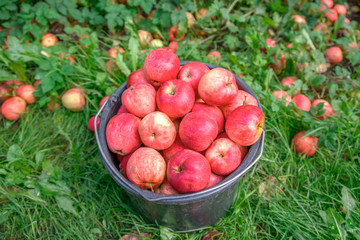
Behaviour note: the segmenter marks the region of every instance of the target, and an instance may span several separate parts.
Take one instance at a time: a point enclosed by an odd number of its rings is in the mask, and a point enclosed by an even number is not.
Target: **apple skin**
[[[141,147],[134,152],[131,156],[127,163],[126,169],[126,173],[129,180],[130,181],[139,187],[145,189],[152,189],[160,185],[163,181],[165,177],[166,173],[166,165],[165,161],[159,152],[151,148],[147,147]]]
[[[225,177],[220,175],[217,175],[212,172],[211,171],[210,179],[208,184],[206,188],[209,188],[215,185],[225,179]]]
[[[142,68],[131,73],[127,78],[127,88],[128,88],[133,85],[135,85],[139,83],[149,83],[146,78],[144,73],[144,69]]]
[[[220,61],[221,59],[221,53],[218,51],[211,51],[207,56],[210,61],[214,61],[214,63],[217,63],[219,59]]]
[[[295,85],[292,83],[295,82],[297,79],[297,77],[291,76],[287,77],[286,77],[281,80],[280,84],[284,86],[291,86]]]
[[[329,102],[325,100],[321,99],[317,99],[313,101],[312,104],[312,105],[315,109],[317,105],[321,103],[324,103],[323,108],[325,111],[326,112],[322,115],[315,118],[322,119],[333,116],[335,116],[335,113]]]
[[[123,48],[119,47],[112,47],[114,48],[110,48],[108,51],[108,56],[111,58],[116,58],[118,53],[125,53],[125,50]]]
[[[139,131],[140,137],[143,143],[147,146],[153,148],[157,150],[163,150],[169,148],[174,142],[176,138],[176,129],[173,123],[169,117],[164,113],[157,111],[149,114],[144,117],[141,121],[139,127]]]
[[[274,91],[271,93],[275,96],[276,100],[277,101],[281,100],[285,102],[286,104],[287,107],[289,103],[293,101],[292,100],[291,96],[286,96],[288,94],[287,91],[277,90],[275,91]],[[285,100],[284,98],[285,97]]]
[[[146,47],[149,45],[152,39],[151,33],[147,31],[143,30],[138,30],[138,34],[140,41],[140,43],[141,47],[145,48]]]
[[[321,0],[320,5],[320,11],[322,11],[328,8],[331,9],[333,6],[334,5],[333,0]]]
[[[336,11],[336,10],[333,9],[329,9],[325,14],[328,19],[332,22],[334,22],[338,19],[338,15]]]
[[[173,53],[163,49],[153,49],[148,55],[145,60],[144,67],[145,75],[148,80],[157,82],[162,83],[168,80],[176,79],[178,73],[180,69],[180,63],[179,59],[177,55]]]
[[[47,34],[44,34],[42,39],[41,44],[46,47],[48,47],[56,45],[58,41],[58,38],[54,35],[50,33],[45,33]]]
[[[118,114],[125,113],[129,113],[123,105],[121,105],[117,113]]]
[[[186,147],[193,150],[198,151],[202,151],[208,148],[210,145],[216,138],[218,134],[218,126],[215,120],[200,112],[190,112],[184,117],[180,124],[179,130],[179,134],[181,141],[184,145]]]
[[[123,174],[126,179],[128,179],[127,173],[126,172],[127,164],[132,154],[131,152],[131,154],[124,156],[120,162],[119,167],[119,169],[123,171]],[[118,155],[116,156],[120,156],[122,155]]]
[[[310,99],[306,96],[302,94],[300,94],[292,98],[293,101],[295,106],[301,110],[309,112],[311,107],[311,103]]]
[[[187,148],[182,144],[182,143],[179,137],[177,136],[173,144],[168,148],[163,150],[163,155],[166,162],[168,163],[171,158],[178,152],[183,150]]]
[[[24,99],[28,104],[31,104],[36,102],[36,98],[34,97],[33,92],[36,90],[34,86],[32,85],[22,85],[16,89],[16,94],[20,97]]]
[[[122,114],[118,114],[111,118],[107,125],[106,130],[106,136],[107,144],[110,150],[110,151],[123,156],[131,153],[141,146],[142,143],[140,137],[138,130],[141,119],[129,113],[124,113]]]
[[[299,15],[293,15],[292,17],[296,23],[306,23],[306,22],[305,18]]]
[[[220,138],[215,140],[213,144],[206,150],[205,155],[210,164],[212,172],[219,175],[227,175],[231,173],[240,165],[241,161],[241,153],[236,143],[226,138]]]
[[[199,112],[207,115],[215,120],[218,126],[218,133],[219,133],[223,130],[224,126],[224,116],[222,112],[219,107],[209,105],[205,103],[195,103],[192,109],[192,112]]]
[[[156,91],[154,87],[148,83],[141,83],[131,86],[122,93],[121,99],[122,103],[126,109],[128,111],[136,116],[141,118],[152,112],[156,110]]]
[[[237,93],[238,89],[236,82],[235,77],[231,72],[225,69],[221,68],[215,68],[203,75],[199,82],[198,88],[198,92],[201,99],[203,99],[206,104],[217,106],[221,106],[229,104],[235,97]]]
[[[335,64],[342,62],[343,58],[343,56],[341,48],[337,47],[338,46],[334,46],[329,48],[325,51],[324,56],[327,62]]]
[[[266,45],[270,48],[272,47],[276,47],[276,43],[273,39],[269,38],[266,38]]]
[[[166,178],[165,178],[161,185],[157,188],[155,189],[155,193],[165,194],[170,195],[178,195],[179,193],[179,192],[175,190],[172,186],[167,180]]]
[[[104,103],[108,100],[110,96],[106,96],[102,98],[99,104],[99,109],[102,107]]]
[[[17,96],[13,96],[15,97],[8,98],[1,106],[1,112],[4,117],[8,120],[13,121],[18,120],[25,111],[26,109],[26,101],[23,99]]]
[[[197,152],[187,149],[185,149],[175,154],[170,160],[167,166],[167,179],[174,189],[181,193],[190,193],[200,191],[206,188],[209,182],[211,173],[211,169],[210,165],[208,161],[204,156]]]
[[[88,126],[87,124],[89,130],[93,132],[95,132],[95,128],[94,124],[95,116],[93,116],[89,119],[88,124]],[[99,129],[100,119],[100,117],[98,117],[96,122],[97,128],[98,129]]]
[[[176,52],[179,47],[179,45],[177,41],[171,41],[168,46],[170,48],[175,50],[174,54],[175,52],[176,54]]]
[[[80,112],[84,109],[86,104],[86,100],[84,95],[84,91],[78,88],[72,88],[65,92],[61,99],[62,103],[63,103],[64,107],[71,111],[76,112]]]
[[[336,4],[333,8],[333,10],[335,10],[338,14],[339,15],[346,15],[347,11],[346,7],[344,5],[340,4]]]
[[[317,144],[318,138],[314,136],[309,136],[303,137],[305,133],[305,131],[301,131],[294,136],[292,140],[293,147],[296,153],[306,156],[311,156],[315,154],[317,148]]]
[[[264,115],[261,109],[256,106],[250,105],[243,105],[234,110],[229,116],[226,121],[225,125],[225,129],[227,134],[231,140],[238,144],[242,146],[249,146],[255,143],[260,137],[263,130],[264,123],[265,119]]]
[[[0,85],[0,102],[5,100],[9,98],[10,96],[10,90],[4,85]]]
[[[182,117],[189,112],[190,112],[194,104],[195,98],[195,94],[193,89],[190,84],[181,80],[175,79],[164,82],[158,90],[156,94],[156,102],[159,109],[170,117],[175,118]]]
[[[13,89],[17,90],[16,89],[16,88],[24,84],[19,80],[7,80],[5,81],[4,82],[5,86],[10,89],[12,90]]]
[[[198,62],[192,62],[184,65],[181,69],[178,75],[178,79],[190,83],[193,88],[196,95],[198,95],[198,85],[200,80],[204,74],[210,71],[210,70],[205,64]]]
[[[225,119],[230,115],[230,113],[238,107],[244,105],[251,105],[258,106],[256,99],[250,94],[245,91],[239,89],[234,99],[230,101],[230,103],[224,106],[222,106],[220,107],[223,113],[224,113]]]
[[[241,162],[244,159],[248,152],[248,148],[246,146],[242,146],[238,144],[237,145],[241,153]],[[220,134],[217,138],[218,139],[222,138],[226,138],[230,140],[231,140],[226,133],[227,132],[224,132]]]

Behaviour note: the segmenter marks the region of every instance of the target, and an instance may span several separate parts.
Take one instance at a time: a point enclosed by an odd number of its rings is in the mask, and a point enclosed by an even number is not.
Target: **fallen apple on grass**
[[[26,101],[20,97],[16,96],[9,98],[1,105],[1,112],[4,117],[8,120],[13,121],[18,120],[24,113],[26,109]]]
[[[92,116],[88,121],[88,125],[87,125],[89,130],[92,132],[95,132],[95,116]],[[98,130],[99,129],[100,119],[100,117],[98,117],[96,122],[96,126]]]
[[[27,84],[29,85],[22,85],[16,89],[16,94],[20,97],[24,99],[28,104],[31,104],[36,102],[36,99],[33,93],[36,89],[35,88],[33,85]]]
[[[294,136],[292,140],[293,147],[296,153],[306,156],[311,156],[315,154],[317,148],[317,144],[318,138],[314,136],[308,135],[310,136],[303,136],[305,135],[305,131],[301,131]]]
[[[72,88],[65,92],[61,99],[63,106],[69,110],[75,112],[80,112],[84,109],[86,104],[86,100],[84,95],[84,91],[82,89],[76,88]]]

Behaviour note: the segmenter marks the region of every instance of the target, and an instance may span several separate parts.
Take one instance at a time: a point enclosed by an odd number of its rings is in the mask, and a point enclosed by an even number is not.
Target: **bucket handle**
[[[134,186],[130,185],[127,181],[123,180],[123,176],[120,176],[118,180],[122,182],[124,184],[130,189],[135,192],[148,201],[153,202],[169,199],[169,195],[163,196],[157,194],[153,196],[150,196],[153,194],[149,194],[143,190],[139,188],[141,190],[137,192],[134,188]],[[230,181],[222,183],[208,189],[206,189],[200,192],[194,193],[191,194],[194,196],[202,194],[203,194],[207,192],[211,192],[220,188],[222,188],[233,183],[239,179],[243,174],[239,174],[230,180]],[[244,169],[243,173],[247,172],[248,170],[256,164],[262,155],[263,151],[264,142],[265,136],[265,126],[264,128],[260,138],[261,143],[260,143],[258,156],[256,158],[246,169]],[[97,123],[97,119],[103,110],[107,103],[109,99],[108,99],[99,110],[95,116],[94,121],[95,136],[98,143],[100,142],[99,140],[99,136],[96,121]],[[170,199],[179,199],[184,198],[184,195],[171,195]],[[98,144],[99,149],[102,154],[103,150],[101,144]],[[110,170],[114,171],[113,169]],[[138,188],[137,185],[136,188]]]

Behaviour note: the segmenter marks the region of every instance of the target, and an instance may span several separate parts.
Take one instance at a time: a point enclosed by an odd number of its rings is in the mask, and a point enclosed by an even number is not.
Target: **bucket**
[[[264,130],[257,142],[250,147],[246,156],[239,167],[222,181],[208,189],[193,193],[174,195],[168,195],[155,193],[140,188],[129,181],[119,172],[119,163],[115,154],[110,151],[107,145],[105,134],[108,121],[116,114],[121,105],[121,96],[126,88],[126,82],[121,85],[102,107],[97,114],[94,122],[103,110],[98,130],[95,123],[95,134],[101,156],[105,167],[111,176],[128,194],[130,201],[134,208],[143,218],[147,222],[165,226],[177,231],[189,232],[198,230],[204,227],[213,225],[226,215],[227,212],[234,202],[237,194],[237,188],[240,178],[258,161],[262,154],[265,134]],[[244,81],[234,74],[239,88],[247,92],[256,98],[259,107],[261,108],[260,102],[253,91]],[[211,69],[216,68],[219,66],[203,63]],[[188,63],[188,61],[184,61],[179,64],[182,66]]]

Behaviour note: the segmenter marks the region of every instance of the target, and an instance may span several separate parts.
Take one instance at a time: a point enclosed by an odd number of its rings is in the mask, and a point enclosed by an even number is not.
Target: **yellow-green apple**
[[[323,110],[325,110],[325,112],[321,115],[315,118],[322,119],[333,116],[335,115],[334,111],[329,102],[325,100],[321,99],[317,99],[312,102],[312,105],[315,109],[318,104],[323,103]]]
[[[198,62],[192,62],[184,65],[181,69],[178,75],[178,79],[180,79],[183,81],[190,83],[193,88],[195,92],[195,95],[198,96],[198,85],[200,80],[204,74],[210,71],[210,70],[205,64]]]
[[[206,150],[205,155],[206,159],[209,161],[211,168],[212,172],[219,175],[227,175],[231,173],[240,165],[241,161],[241,153],[239,148],[236,143],[226,138],[220,138],[215,140],[213,144]]]
[[[69,110],[75,112],[80,112],[84,109],[86,104],[86,100],[84,94],[84,90],[77,88],[72,88],[67,91],[64,94],[61,99],[63,106]]]
[[[180,63],[179,59],[177,55],[173,53],[163,49],[153,49],[148,55],[145,60],[144,66],[144,70],[146,78],[151,82],[160,83],[160,84],[168,80],[176,79],[178,73],[180,69]]]
[[[163,155],[166,162],[169,162],[169,158],[170,160],[176,153],[185,149],[187,148],[182,144],[182,143],[179,137],[180,136],[177,136],[173,144],[168,148],[163,150]]]
[[[155,193],[165,194],[170,195],[175,195],[179,194],[179,192],[175,190],[172,186],[167,180],[166,178],[165,178],[161,185],[155,189]]]
[[[141,121],[139,125],[139,131],[140,137],[143,143],[147,146],[153,148],[157,150],[163,150],[169,148],[174,142],[176,138],[176,129],[173,123],[169,117],[164,113],[157,111],[150,113],[144,117]]]
[[[334,46],[329,48],[325,51],[324,56],[327,62],[336,64],[342,62],[343,58],[343,56],[341,48],[336,46]]]
[[[238,89],[236,82],[235,77],[231,72],[223,68],[215,68],[204,74],[200,80],[198,86],[198,92],[201,99],[205,101],[208,105],[221,106],[229,104],[235,97],[237,93]]]
[[[233,111],[228,117],[225,124],[225,129],[227,134],[231,140],[238,144],[242,146],[249,146],[255,143],[260,137],[263,130],[264,123],[265,119],[264,115],[262,111],[259,107],[251,105],[242,105]]]
[[[107,125],[106,130],[106,136],[107,144],[111,152],[124,156],[131,153],[140,147],[142,143],[140,137],[138,130],[141,119],[129,113],[125,113],[119,114],[111,118]]]
[[[133,85],[135,85],[139,83],[148,83],[148,82],[144,74],[144,69],[142,68],[131,73],[127,78],[127,88],[128,88]]]
[[[218,126],[218,133],[219,133],[223,130],[224,124],[224,116],[222,112],[219,107],[209,105],[205,103],[195,103],[192,109],[192,112],[197,112],[202,113],[209,116],[209,117],[214,119],[216,122]]]
[[[163,112],[170,117],[174,118],[183,117],[186,113],[190,112],[194,104],[195,98],[195,94],[192,86],[188,83],[178,79],[175,79],[164,82],[158,90],[156,94],[156,102],[159,109]]]
[[[185,149],[177,153],[172,157],[168,163],[167,168],[167,179],[172,186],[180,193],[190,193],[200,191],[206,188],[209,182],[211,173],[211,169],[210,165],[208,161],[204,156],[197,152],[187,149]]]
[[[89,119],[88,124],[88,129],[93,132],[95,132],[95,125],[94,127],[95,123],[95,116],[93,116]],[[98,117],[96,123],[97,129],[99,129],[100,119],[100,117]]]
[[[234,99],[232,100],[226,105],[220,107],[223,113],[224,113],[225,119],[230,115],[230,113],[238,107],[244,105],[251,105],[258,106],[256,99],[250,94],[245,91],[239,89]]]
[[[212,172],[211,171],[210,179],[208,184],[206,188],[209,188],[213,186],[222,181],[225,177],[226,176],[217,175]]]
[[[165,161],[159,152],[151,148],[147,147],[141,147],[134,152],[131,156],[127,163],[126,169],[126,173],[129,180],[130,181],[141,188],[148,189],[153,189],[158,186],[162,183],[165,177],[166,173],[166,165]]]
[[[317,144],[318,138],[315,136],[310,136],[312,135],[306,136],[304,138],[305,132],[306,131],[301,131],[294,136],[292,141],[293,147],[296,153],[306,156],[311,156],[315,154],[317,148]]]
[[[28,84],[26,85],[22,85],[16,89],[16,94],[20,97],[24,99],[28,104],[32,104],[32,103],[36,102],[36,99],[33,93],[36,89],[35,88],[33,85]]]
[[[141,118],[152,112],[156,110],[156,90],[151,84],[147,83],[140,83],[131,86],[124,91],[121,97],[121,101],[127,111],[135,115],[136,116]]]
[[[298,109],[309,112],[311,107],[311,103],[310,99],[306,96],[302,94],[301,94],[294,96],[292,99],[294,103],[294,104]]]
[[[190,112],[184,117],[180,124],[179,130],[179,134],[181,141],[184,145],[186,147],[196,151],[202,151],[208,148],[210,145],[216,138],[218,134],[218,126],[215,120],[200,112]]]
[[[15,96],[5,100],[5,101],[1,106],[1,112],[2,114],[7,120],[14,121],[20,118],[23,113],[25,112],[26,108],[26,101],[23,99],[17,96]]]

